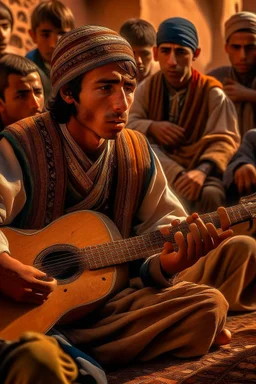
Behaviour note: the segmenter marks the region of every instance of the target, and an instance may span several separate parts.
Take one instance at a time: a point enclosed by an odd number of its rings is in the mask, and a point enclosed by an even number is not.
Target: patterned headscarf
[[[251,12],[247,12],[243,11],[235,14],[230,17],[225,23],[225,41],[227,41],[230,36],[234,33],[238,31],[243,29],[247,29],[253,32],[254,33],[256,33],[256,14]]]
[[[53,96],[56,96],[60,88],[81,74],[110,63],[118,61],[129,61],[136,65],[132,49],[128,42],[116,32],[107,28],[99,26],[86,25],[72,30],[61,37],[57,44],[52,56],[51,67],[51,73],[50,75],[52,84]]]
[[[197,31],[195,27],[189,20],[179,17],[174,17],[166,20],[161,23],[158,30],[157,35],[157,46],[164,43],[172,43],[191,48],[194,53],[198,47],[198,36]]]

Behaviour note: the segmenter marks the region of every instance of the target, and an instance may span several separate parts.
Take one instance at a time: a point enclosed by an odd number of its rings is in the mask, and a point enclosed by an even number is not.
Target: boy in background
[[[75,22],[72,12],[68,7],[59,1],[55,0],[56,1],[44,1],[37,6],[32,13],[31,18],[31,28],[29,32],[34,43],[37,44],[37,48],[29,52],[26,56],[28,58],[35,63],[39,67],[45,93],[45,100],[46,102],[51,93],[50,72],[50,64],[53,51],[59,38],[65,33],[74,28]]]
[[[120,35],[128,41],[132,47],[136,62],[139,72],[139,82],[143,80],[147,77],[155,73],[159,70],[159,65],[154,61],[153,56],[153,46],[156,45],[156,32],[153,26],[148,22],[144,20],[140,19],[133,18],[128,20],[121,26],[120,31]]]

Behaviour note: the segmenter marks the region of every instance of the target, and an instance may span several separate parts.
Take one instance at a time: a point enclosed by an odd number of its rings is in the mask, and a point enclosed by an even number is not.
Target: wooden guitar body
[[[56,278],[58,282],[57,288],[41,306],[14,302],[6,297],[0,297],[1,314],[0,319],[0,338],[8,340],[15,340],[25,331],[47,332],[60,318],[62,323],[66,324],[84,315],[97,306],[113,292],[120,289],[118,281],[124,282],[127,278],[126,268],[122,266],[114,267],[108,267],[103,269],[90,271],[80,264],[79,259],[74,267],[61,270],[57,269],[52,276]],[[65,258],[65,253],[62,249],[66,244],[80,248],[90,245],[105,243],[121,237],[114,224],[103,215],[89,211],[80,211],[62,217],[43,229],[32,233],[9,228],[2,228],[9,242],[12,256],[25,264],[32,265],[36,264],[37,268],[47,271],[45,267],[50,259],[54,258],[58,261]],[[45,256],[43,251],[53,246],[55,253]],[[57,250],[60,244],[61,251]]]

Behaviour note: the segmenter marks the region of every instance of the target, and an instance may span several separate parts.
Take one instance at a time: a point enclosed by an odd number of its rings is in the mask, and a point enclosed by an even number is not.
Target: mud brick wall
[[[13,15],[14,21],[14,26],[8,51],[19,54],[24,55],[30,50],[33,49],[34,45],[28,33],[30,26],[30,16],[33,9],[41,0],[2,0],[10,9]]]

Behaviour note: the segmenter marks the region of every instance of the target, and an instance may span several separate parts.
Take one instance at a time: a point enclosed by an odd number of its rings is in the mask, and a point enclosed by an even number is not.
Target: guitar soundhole
[[[69,245],[61,244],[57,244],[59,245],[52,246],[42,251],[35,259],[34,266],[41,270],[47,274],[47,276],[54,277],[58,282],[58,284],[66,284],[71,282],[77,279],[83,272],[84,268],[85,268],[81,258],[79,249],[73,246]]]

